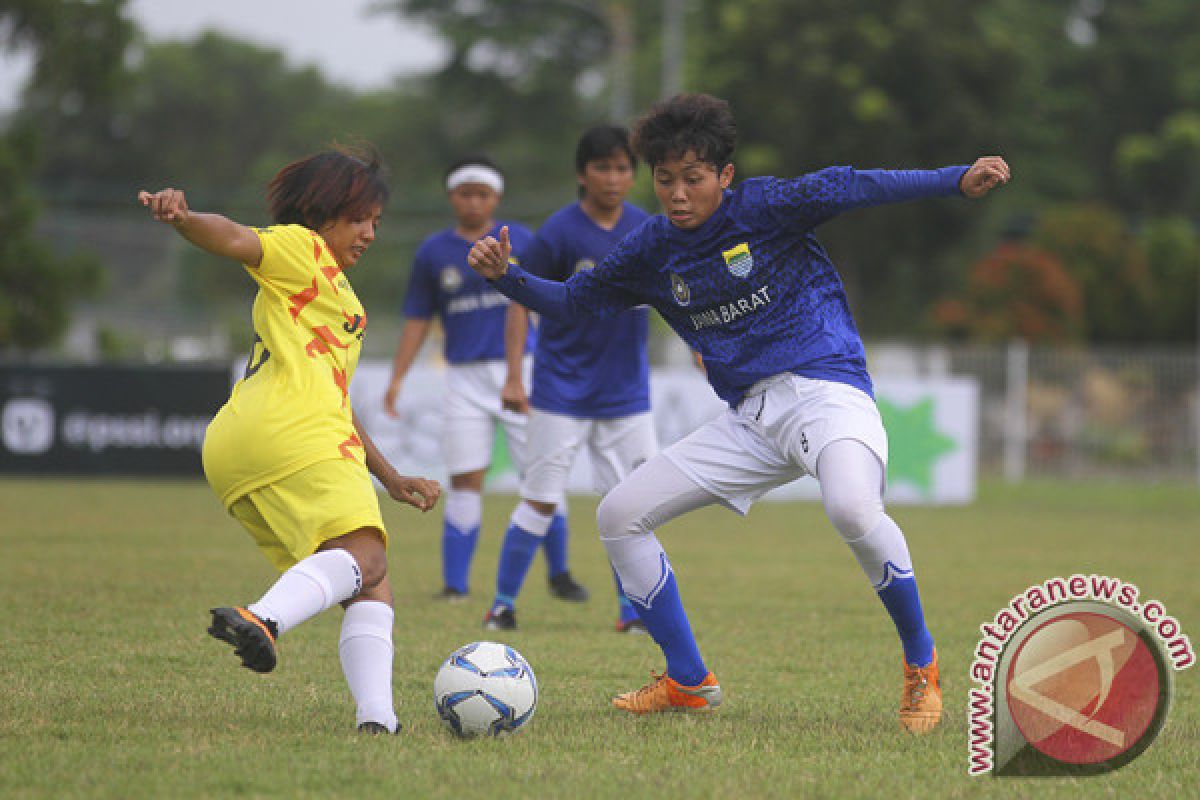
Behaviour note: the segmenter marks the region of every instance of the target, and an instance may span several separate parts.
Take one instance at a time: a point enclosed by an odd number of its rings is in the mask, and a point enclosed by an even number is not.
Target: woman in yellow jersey
[[[273,225],[262,230],[241,225],[221,215],[191,211],[181,189],[139,193],[139,201],[198,248],[240,262],[259,287],[252,309],[256,340],[244,375],[207,430],[203,453],[205,474],[227,510],[245,527],[269,560],[284,574],[257,602],[244,607],[215,608],[209,634],[232,645],[246,668],[267,673],[276,665],[275,638],[338,602],[346,608],[339,644],[340,659],[357,708],[358,729],[369,734],[397,731],[391,691],[393,610],[386,558],[387,537],[371,475],[377,477],[392,498],[428,512],[441,492],[436,481],[399,475],[379,452],[353,413],[348,395],[368,318],[345,275],[372,243],[388,193],[377,154],[339,149],[319,153],[286,166],[270,181],[267,194]]]

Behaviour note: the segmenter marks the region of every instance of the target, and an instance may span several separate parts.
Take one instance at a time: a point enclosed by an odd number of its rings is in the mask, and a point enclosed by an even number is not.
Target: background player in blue
[[[527,462],[520,492],[522,500],[514,510],[498,563],[496,597],[483,622],[487,629],[515,629],[515,601],[533,558],[547,534],[576,456],[587,445],[597,491],[603,495],[658,449],[650,409],[647,351],[648,311],[643,308],[626,311],[609,319],[541,320],[535,347],[531,402],[527,401],[522,383],[505,387],[504,400],[516,411],[530,409],[527,430]],[[626,129],[605,124],[586,131],[577,144],[574,162],[581,199],[556,212],[545,222],[521,257],[522,268],[544,278],[562,282],[577,272],[594,268],[623,237],[640,226],[648,214],[624,201],[633,184],[636,161]],[[618,584],[618,633],[645,629]],[[557,576],[568,577],[566,537],[546,553],[562,559],[550,569]],[[510,316],[523,307],[513,303]],[[523,343],[511,340],[508,347],[518,347]]]
[[[703,359],[710,385],[730,405],[725,413],[641,465],[603,499],[597,512],[601,539],[624,587],[666,659],[666,671],[641,689],[616,696],[614,706],[634,713],[713,708],[722,701],[720,685],[704,663],[682,605],[675,575],[652,529],[681,514],[717,502],[743,514],[764,492],[809,473],[818,479],[828,517],[850,547],[895,623],[904,652],[900,722],[906,730],[923,734],[939,724],[942,708],[936,650],[925,623],[904,534],[882,508],[888,443],[873,397],[862,345],[839,277],[812,229],[845,210],[935,195],[979,197],[1010,179],[1009,166],[999,157],[980,158],[971,167],[894,171],[833,167],[793,179],[754,178],[731,190],[736,127],[726,102],[706,95],[679,95],[653,108],[637,125],[634,147],[652,168],[655,192],[664,210],[627,238],[595,269],[577,274],[565,283],[543,281],[508,263],[508,232],[477,242],[468,262],[507,295],[548,317],[612,314],[640,303],[650,303]]]
[[[508,301],[466,266],[466,256],[474,240],[498,230],[494,215],[504,189],[504,178],[499,168],[486,156],[471,156],[453,163],[446,172],[446,187],[456,224],[428,237],[416,251],[403,310],[406,319],[395,354],[392,376],[384,400],[386,412],[396,417],[395,404],[404,379],[429,332],[434,315],[440,318],[444,333],[444,356],[448,363],[443,452],[450,478],[444,509],[442,598],[453,600],[467,596],[469,569],[478,538],[482,514],[482,487],[490,461],[497,422],[504,427],[509,450],[519,471],[522,467],[525,415],[501,409],[500,393],[511,369],[521,373],[526,356],[518,351],[512,364],[505,363],[504,334]],[[530,239],[529,231],[518,225],[509,225],[511,240],[518,256]],[[528,328],[528,312],[518,307],[519,322]],[[557,518],[556,524],[565,529],[565,518]]]

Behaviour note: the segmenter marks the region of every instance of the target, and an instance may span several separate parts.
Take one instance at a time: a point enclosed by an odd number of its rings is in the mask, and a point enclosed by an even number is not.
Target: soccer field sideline
[[[640,685],[660,658],[650,641],[616,636],[608,572],[592,526],[593,501],[572,500],[573,566],[594,596],[582,607],[554,602],[543,590],[540,560],[521,604],[522,630],[506,638],[530,660],[542,688],[539,710],[526,731],[508,741],[459,742],[448,735],[432,711],[431,684],[440,661],[459,644],[487,637],[480,628],[510,497],[489,497],[470,604],[436,605],[439,519],[386,505],[397,606],[395,688],[404,736],[368,742],[353,735],[353,709],[336,663],[337,612],[305,625],[282,640],[280,669],[268,677],[252,675],[202,633],[209,605],[244,601],[272,572],[201,482],[0,480],[3,611],[8,622],[0,671],[7,696],[0,714],[0,796],[453,796],[486,790],[490,796],[928,796],[1078,796],[1186,796],[1200,777],[1200,725],[1194,669],[1179,673],[1171,716],[1160,738],[1140,759],[1110,776],[1018,782],[966,777],[966,676],[980,629],[1015,593],[1050,576],[1092,572],[1120,577],[1162,601],[1194,640],[1200,627],[1200,590],[1194,580],[1200,499],[1193,486],[985,485],[980,501],[968,508],[896,510],[910,540],[944,670],[948,714],[942,730],[922,740],[900,735],[895,717],[900,658],[894,635],[849,553],[814,504],[762,504],[746,519],[712,508],[672,523],[663,530],[701,646],[727,692],[727,704],[711,717],[622,718],[606,706],[611,693]]]

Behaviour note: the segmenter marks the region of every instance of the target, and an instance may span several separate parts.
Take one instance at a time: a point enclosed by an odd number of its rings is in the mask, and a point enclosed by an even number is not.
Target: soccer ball
[[[484,735],[496,736],[517,731],[531,719],[536,709],[538,694],[536,678],[528,662],[514,649],[503,644],[485,641],[468,644],[453,652],[442,665],[434,681],[434,702],[438,714],[457,735],[465,737]]]

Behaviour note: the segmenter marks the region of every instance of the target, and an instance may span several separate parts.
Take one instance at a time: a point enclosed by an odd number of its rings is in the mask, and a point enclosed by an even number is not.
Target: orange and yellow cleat
[[[910,733],[923,734],[931,731],[940,723],[943,707],[937,653],[935,648],[931,663],[923,667],[904,664],[904,681],[899,715],[901,726]]]
[[[664,673],[660,674],[652,672],[652,682],[638,690],[617,695],[612,702],[615,707],[636,714],[641,714],[665,711],[710,711],[719,706],[723,698],[721,689],[713,673],[709,672],[700,684],[693,686],[683,686]]]

